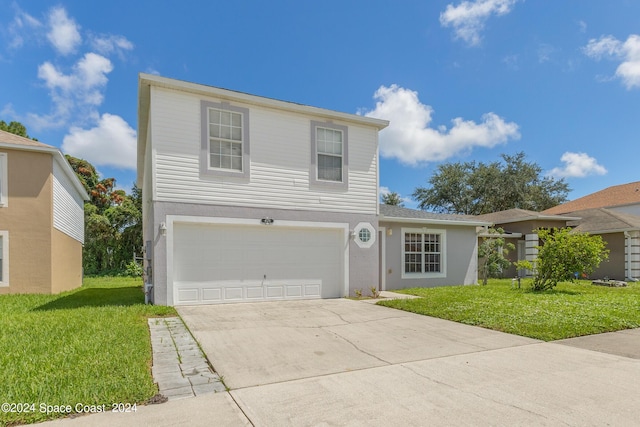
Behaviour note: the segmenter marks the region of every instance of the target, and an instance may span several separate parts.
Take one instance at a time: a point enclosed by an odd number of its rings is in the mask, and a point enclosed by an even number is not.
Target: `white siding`
[[[53,160],[53,226],[57,229],[84,244],[84,202],[72,183],[56,160]]]
[[[311,158],[310,121],[324,119],[301,114],[232,102],[230,104],[250,109],[250,183],[244,182],[235,178],[211,176],[201,177],[199,171],[200,133],[200,97],[186,93],[151,87],[151,126],[155,171],[155,196],[157,201],[165,201],[258,207],[376,214],[377,201],[377,129],[349,122],[336,123],[349,127],[348,155],[349,169],[349,191],[309,189],[309,170]],[[221,100],[205,98],[214,102]]]

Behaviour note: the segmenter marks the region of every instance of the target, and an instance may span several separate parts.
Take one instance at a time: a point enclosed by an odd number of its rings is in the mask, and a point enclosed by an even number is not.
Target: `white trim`
[[[379,227],[379,233],[380,237],[379,246],[379,250],[380,288],[381,292],[386,290],[386,227]]]
[[[184,81],[143,73],[139,73],[139,86],[140,90],[144,86],[153,86],[185,91],[192,93],[219,98],[224,100],[235,101],[282,110],[291,111],[338,120],[343,120],[355,123],[374,126],[381,130],[385,128],[389,125],[389,121],[354,114],[338,112],[330,110],[284,101],[273,99],[236,91]]]
[[[174,223],[208,224],[215,225],[227,224],[225,225],[246,225],[261,226],[275,228],[286,228],[290,227],[301,228],[330,229],[338,229],[342,231],[344,244],[343,274],[344,285],[342,291],[345,297],[349,295],[349,252],[350,232],[348,223],[319,222],[301,221],[276,220],[270,225],[265,225],[261,223],[261,219],[250,219],[234,218],[212,217],[189,216],[181,215],[166,215],[165,222],[167,228],[166,239],[166,246],[167,294],[167,305],[174,306],[176,288],[174,286],[173,271]],[[157,231],[158,226],[154,225]]]
[[[8,197],[8,158],[7,153],[0,153],[0,207],[8,207],[9,198]]]
[[[0,277],[0,287],[9,287],[9,231],[0,231],[0,237],[2,240],[2,277]]]
[[[432,229],[425,227],[421,228],[401,228],[401,279],[408,279],[431,278],[447,278],[447,259],[446,236],[446,229]],[[441,236],[440,241],[440,256],[441,254],[440,262],[441,272],[413,273],[405,273],[405,235],[408,233],[431,234],[438,234]],[[424,259],[423,262],[423,268],[424,266]]]
[[[355,226],[354,231],[354,240],[357,245],[361,248],[365,249],[370,248],[375,243],[376,239],[376,231],[372,224],[365,222],[360,222]],[[370,232],[370,239],[365,242],[360,239],[360,232],[365,229]]]
[[[451,225],[468,226],[490,226],[493,224],[490,222],[474,220],[460,220],[440,219],[418,218],[390,217],[381,215],[379,221],[383,222],[406,223],[417,224]]]

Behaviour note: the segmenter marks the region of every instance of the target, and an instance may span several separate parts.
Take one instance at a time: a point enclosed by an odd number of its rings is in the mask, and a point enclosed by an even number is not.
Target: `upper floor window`
[[[347,189],[348,185],[348,127],[329,123],[311,121],[311,136],[312,162],[310,174],[310,180],[313,185],[317,184],[328,188]]]
[[[0,153],[0,207],[8,207],[8,177],[7,154],[5,153]]]
[[[316,127],[316,138],[318,162],[317,177],[320,180],[342,182],[343,172],[342,164],[343,156],[343,131],[321,127]]]
[[[227,103],[217,103],[202,101],[201,106],[202,133],[201,138],[201,153],[200,166],[201,174],[245,177],[249,177],[249,156],[250,152],[249,135],[249,110],[241,107],[232,106]]]
[[[208,109],[209,123],[209,168],[229,169],[242,171],[243,167],[242,162],[242,114],[238,113],[211,108]]]

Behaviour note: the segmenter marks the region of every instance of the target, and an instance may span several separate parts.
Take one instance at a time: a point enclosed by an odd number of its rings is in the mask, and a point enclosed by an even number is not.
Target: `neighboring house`
[[[621,212],[612,209],[598,208],[572,212],[571,216],[579,217],[579,220],[569,221],[567,225],[573,227],[576,231],[585,232],[595,235],[600,235],[607,244],[607,248],[610,252],[608,261],[602,263],[591,276],[595,278],[609,278],[615,280],[640,280],[640,216]]]
[[[139,81],[138,140],[138,184],[143,194],[143,229],[145,244],[145,276],[151,298],[157,305],[204,304],[246,301],[341,297],[382,285],[386,288],[469,283],[475,282],[476,221],[438,220],[419,215],[410,220],[400,211],[389,212],[379,207],[378,132],[388,125],[387,121],[333,111],[141,73]],[[467,236],[459,257],[454,248]],[[413,246],[402,246],[406,238],[414,239]],[[416,239],[431,239],[423,247]],[[425,256],[432,261],[420,263],[417,258]],[[379,219],[384,224],[380,235]]]
[[[570,227],[577,231],[601,236],[610,250],[609,259],[601,264],[591,275],[592,278],[603,278],[607,277],[615,280],[636,279],[640,278],[640,216],[615,211],[611,209],[598,208],[575,211],[568,214],[557,215],[549,214],[550,209],[541,213],[519,209],[514,209],[478,216],[477,218],[494,223],[496,228],[502,228],[505,233],[501,236],[516,246],[516,250],[506,256],[510,261],[525,260],[534,262],[537,255],[536,246],[541,244],[535,231],[539,228],[555,228]],[[514,266],[504,272],[505,277],[516,277]]]
[[[565,203],[546,210],[541,213],[546,214],[565,214],[588,209],[601,208],[607,208],[619,212],[636,215],[640,215],[640,181],[610,187],[574,200]]]
[[[568,221],[578,220],[578,217],[547,214],[523,209],[511,209],[477,216],[478,220],[487,221],[494,224],[493,228],[501,228],[505,233],[501,235],[507,243],[511,243],[515,246],[515,250],[509,253],[504,257],[513,262],[521,260],[526,260],[532,263],[535,261],[538,252],[537,248],[540,243],[536,230],[540,228],[560,228],[568,226]],[[515,267],[511,266],[510,268],[503,272],[504,277],[515,277],[517,274]],[[480,237],[487,237],[487,234],[481,234]]]
[[[15,293],[56,293],[82,286],[82,248],[84,237],[84,202],[88,197],[77,177],[62,154],[57,148],[0,130],[0,294]]]
[[[543,211],[546,214],[560,214],[581,217],[579,221],[568,223],[577,230],[601,235],[606,242],[610,251],[609,260],[602,264],[592,275],[599,278],[607,277],[617,280],[635,280],[640,279],[640,181],[620,185],[612,186],[588,195]]]

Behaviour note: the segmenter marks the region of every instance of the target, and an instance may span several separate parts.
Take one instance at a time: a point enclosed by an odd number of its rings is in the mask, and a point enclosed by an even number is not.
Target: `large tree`
[[[12,121],[7,124],[4,120],[0,120],[0,130],[12,133],[19,136],[32,139],[37,141],[37,139],[31,137],[27,134],[27,130],[25,126],[21,123],[16,121]]]
[[[523,151],[513,155],[501,154],[502,161],[488,163],[464,162],[441,164],[428,181],[429,187],[417,187],[412,196],[419,203],[419,208],[436,212],[475,215],[490,213],[514,208],[541,211],[565,202],[570,188],[564,179],[556,179],[544,175],[541,167],[533,162],[527,162]]]
[[[124,272],[128,264],[133,261],[134,253],[141,253],[142,245],[141,193],[135,185],[130,196],[123,190],[115,189],[116,181],[113,177],[101,179],[93,165],[84,159],[80,159],[67,155],[67,159],[89,195],[91,200],[85,204],[85,244],[83,252],[83,267],[86,274],[107,274]]]
[[[381,195],[381,199],[383,204],[388,205],[403,207],[404,205],[400,196],[397,192],[390,192]]]

